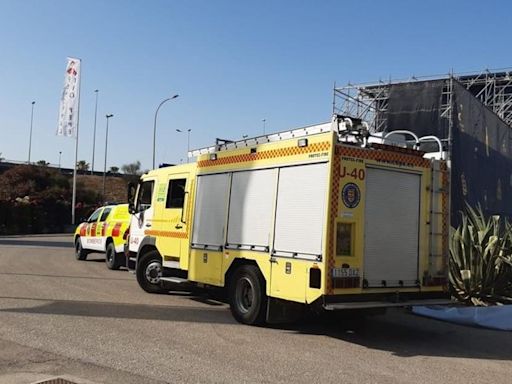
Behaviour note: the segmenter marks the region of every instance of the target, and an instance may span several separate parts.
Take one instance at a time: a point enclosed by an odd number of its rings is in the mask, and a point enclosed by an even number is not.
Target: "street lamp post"
[[[111,114],[107,114],[106,117],[106,126],[105,145],[105,154],[104,163],[103,182],[103,198],[105,198],[106,178],[107,155],[108,141],[109,120],[109,119],[115,115]]]
[[[58,161],[59,166],[59,170],[61,170],[61,157],[62,151],[59,151],[59,163]]]
[[[180,96],[176,93],[174,96],[164,99],[158,106],[155,112],[154,118],[154,122],[153,143],[152,164],[153,170],[155,167],[155,157],[156,139],[156,135],[157,117],[159,110],[163,104],[167,102],[168,101],[175,99]]]
[[[98,97],[99,90],[97,89],[94,91],[96,95],[95,102],[95,109],[94,120],[93,139],[92,159],[91,174],[94,174],[95,154],[95,141],[96,135],[97,117]]]
[[[262,119],[263,127],[263,133],[265,136],[266,128],[266,119]]]
[[[190,150],[190,137],[191,129],[187,129],[187,162],[188,164],[189,160],[188,154]],[[177,132],[182,133],[183,133],[183,131],[179,129],[176,129]]]
[[[28,160],[28,164],[30,164],[31,156],[31,144],[32,140],[33,122],[33,118],[35,101],[32,101],[31,105],[31,113],[30,130],[29,141]]]

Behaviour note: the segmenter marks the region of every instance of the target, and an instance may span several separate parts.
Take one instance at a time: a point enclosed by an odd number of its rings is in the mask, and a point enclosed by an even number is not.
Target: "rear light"
[[[123,236],[123,240],[125,240],[126,241],[129,235],[130,231],[130,227],[128,227],[124,233]]]
[[[317,288],[317,289],[321,288],[321,270],[317,267],[319,266],[314,267],[310,268],[309,273],[309,287],[312,288]]]
[[[122,223],[116,223],[113,228],[112,232],[112,236],[115,237],[116,237],[120,236],[121,232],[121,229]]]

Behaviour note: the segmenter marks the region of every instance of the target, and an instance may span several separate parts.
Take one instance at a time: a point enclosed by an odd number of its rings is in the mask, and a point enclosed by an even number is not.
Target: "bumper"
[[[397,292],[392,294],[388,293],[378,294],[380,293],[353,295],[340,295],[324,296],[322,305],[325,310],[331,311],[351,309],[386,308],[391,307],[406,307],[420,305],[446,305],[452,303],[449,294],[444,292],[432,292],[424,293],[420,292],[406,293],[401,293]]]
[[[125,253],[125,246],[124,244],[120,244],[116,246],[115,245],[115,249],[116,253]]]
[[[128,270],[133,271],[135,270],[136,266],[136,253],[134,252],[130,252],[127,244],[125,244],[124,249],[124,253],[126,260],[126,266]]]

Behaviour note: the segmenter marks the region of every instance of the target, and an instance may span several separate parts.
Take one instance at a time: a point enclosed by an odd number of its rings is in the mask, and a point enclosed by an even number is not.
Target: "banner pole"
[[[74,225],[76,224],[75,210],[76,202],[76,184],[77,174],[78,152],[79,126],[80,102],[80,95],[81,91],[80,88],[82,69],[82,63],[80,59],[80,68],[78,90],[78,104],[77,102],[78,107],[77,116],[76,135],[75,152],[75,156],[73,176],[72,199],[72,203],[71,224]]]
[[[75,216],[76,194],[76,187],[77,169],[77,165],[78,159],[77,161],[78,149],[78,125],[77,127],[77,134],[75,146],[75,156],[74,165],[73,176],[72,197],[72,203],[71,224],[75,225]]]

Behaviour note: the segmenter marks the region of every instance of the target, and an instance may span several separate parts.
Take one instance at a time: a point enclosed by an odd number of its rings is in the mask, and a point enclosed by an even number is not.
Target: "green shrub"
[[[466,212],[462,214],[462,223],[452,235],[450,245],[450,281],[453,295],[460,301],[470,305],[484,306],[498,304],[512,304],[512,226],[508,221],[498,216],[485,217],[480,206],[476,210],[467,205]]]
[[[71,221],[71,204],[72,196],[71,184],[72,180],[62,175],[54,168],[21,165],[11,168],[0,175],[0,235],[11,234],[52,233],[64,231]],[[77,183],[77,197],[76,216],[77,220],[88,215],[101,201],[101,194],[97,191],[87,188],[82,183]]]

